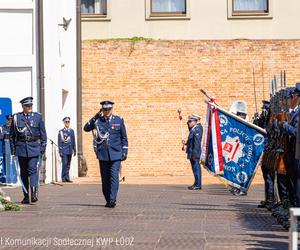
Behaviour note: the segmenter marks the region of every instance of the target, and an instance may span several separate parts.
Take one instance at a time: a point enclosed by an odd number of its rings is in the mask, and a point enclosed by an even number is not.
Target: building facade
[[[77,124],[77,99],[76,95],[77,77],[77,66],[76,62],[77,58],[76,39],[77,30],[76,19],[76,2],[71,0],[0,0],[0,28],[1,32],[0,49],[0,75],[1,97],[9,97],[12,101],[12,109],[13,113],[21,111],[22,109],[19,101],[26,96],[34,96],[34,110],[42,113],[45,121],[48,138],[48,145],[46,155],[47,159],[46,164],[46,182],[50,182],[55,179],[55,174],[60,179],[60,160],[58,155],[56,146],[53,144],[54,151],[52,153],[51,140],[57,143],[58,130],[63,127],[62,118],[65,116],[71,116],[72,126],[76,132]],[[78,176],[77,160],[73,160],[71,170],[72,177]],[[63,18],[70,21],[68,27],[64,26]]]
[[[99,102],[104,99],[112,99],[116,103],[115,112],[123,116],[127,125],[129,141],[129,158],[124,164],[124,170],[127,175],[183,175],[191,173],[190,167],[181,148],[181,135],[177,109],[181,108],[185,118],[193,112],[205,117],[206,108],[204,102],[205,98],[200,92],[201,88],[216,97],[218,104],[228,109],[235,100],[242,100],[247,103],[249,118],[260,108],[261,100],[269,98],[269,84],[275,73],[278,80],[281,69],[287,72],[287,83],[290,87],[300,80],[299,68],[300,64],[300,31],[297,27],[297,13],[300,8],[300,2],[295,0],[280,1],[266,0],[229,0],[225,1],[213,0],[209,1],[187,0],[97,0],[89,1],[81,0],[82,53],[82,94],[83,122],[87,121],[99,109]],[[89,175],[99,175],[98,164],[93,151],[91,134],[83,134],[83,150],[88,162]],[[189,131],[184,127],[186,136]]]

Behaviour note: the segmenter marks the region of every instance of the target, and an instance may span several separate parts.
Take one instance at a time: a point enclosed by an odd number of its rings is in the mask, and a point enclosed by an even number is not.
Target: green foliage
[[[134,42],[141,41],[154,41],[154,39],[152,38],[148,38],[133,36],[135,37],[127,38],[117,38],[101,39],[92,39],[88,41],[92,41],[99,42],[105,43],[103,42],[118,41],[130,41]]]
[[[13,202],[7,202],[5,205],[4,203],[5,211],[19,211],[21,210],[19,205]]]
[[[1,207],[0,211],[20,211],[21,209],[19,205],[11,201],[8,201],[5,197],[0,195],[0,209]]]

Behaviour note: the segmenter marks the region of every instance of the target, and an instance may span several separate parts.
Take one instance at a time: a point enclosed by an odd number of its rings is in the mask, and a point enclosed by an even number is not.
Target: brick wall
[[[194,41],[122,41],[113,40],[109,41],[84,41],[82,46],[83,60],[83,124],[98,111],[100,100],[109,99],[116,103],[114,113],[123,116],[126,124],[129,141],[129,158],[123,165],[127,176],[146,175],[180,175],[191,174],[190,166],[181,149],[181,140],[180,127],[177,111],[179,106],[182,110],[185,119],[189,113],[199,113],[204,119],[206,107],[204,103],[205,98],[200,92],[201,88],[217,97],[217,103],[227,109],[234,100],[243,100],[247,101],[250,117],[255,111],[253,79],[252,67],[256,68],[255,73],[257,97],[259,108],[262,98],[268,98],[270,76],[284,68],[287,72],[287,84],[291,85],[300,80],[300,40],[266,40]],[[98,163],[93,152],[91,134],[83,132],[83,150],[88,162],[88,175],[92,176],[99,175]],[[185,125],[185,134],[187,130]]]

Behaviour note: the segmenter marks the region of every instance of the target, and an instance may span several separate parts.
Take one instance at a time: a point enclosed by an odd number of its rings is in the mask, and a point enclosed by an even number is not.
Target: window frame
[[[185,13],[179,12],[152,12],[152,0],[145,0],[146,12],[146,20],[171,20],[175,19],[188,20],[190,19],[190,0],[184,0],[185,2]]]
[[[268,12],[262,11],[255,11],[257,10],[249,11],[235,11],[234,8],[234,0],[227,0],[228,15],[228,19],[272,19],[273,17],[273,0],[267,0]]]
[[[111,21],[111,1],[113,0],[106,0],[107,10],[106,9],[107,14],[106,15],[102,14],[94,13],[80,13],[81,19],[81,21]]]

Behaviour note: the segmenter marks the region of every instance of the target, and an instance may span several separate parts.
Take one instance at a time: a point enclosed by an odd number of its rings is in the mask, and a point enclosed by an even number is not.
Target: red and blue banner
[[[255,125],[223,109],[212,102],[208,102],[206,120],[206,128],[202,150],[201,162],[209,172],[215,175],[227,184],[246,190],[248,189],[255,174],[258,165],[262,156],[265,144],[265,139],[266,131]]]

